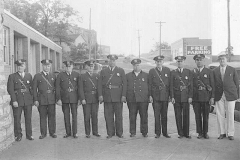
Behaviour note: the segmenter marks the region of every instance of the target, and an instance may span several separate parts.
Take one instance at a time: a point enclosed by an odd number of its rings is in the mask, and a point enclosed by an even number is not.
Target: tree
[[[171,49],[171,45],[170,47],[169,44],[166,42],[162,42],[161,45],[161,49]],[[156,42],[154,45],[154,51],[159,50],[159,42]]]
[[[69,57],[74,61],[80,61],[88,59],[88,51],[89,51],[86,44],[84,43],[80,44],[77,45],[79,46],[72,45],[70,46],[71,52],[70,50],[70,55]]]

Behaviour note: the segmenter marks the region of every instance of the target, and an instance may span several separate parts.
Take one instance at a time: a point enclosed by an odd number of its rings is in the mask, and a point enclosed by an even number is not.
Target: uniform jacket
[[[59,73],[56,80],[56,101],[61,100],[63,104],[64,103],[78,103],[78,88],[79,76],[80,76],[78,72],[72,71],[70,76],[66,73],[68,72],[62,71],[64,72]],[[72,90],[70,93],[69,90]]]
[[[10,104],[12,105],[13,102],[17,101],[19,106],[24,106],[31,105],[33,104],[32,87],[32,76],[30,73],[26,73],[25,71],[25,75],[23,79],[18,72],[17,72],[10,75],[9,74],[7,85],[7,90],[10,95],[11,99]],[[21,89],[27,89],[27,91],[25,92],[21,92]]]
[[[109,68],[109,67],[106,68],[101,71],[100,73],[99,84],[100,82],[98,93],[99,91],[99,96],[103,96],[104,103],[105,102],[121,102],[121,97],[124,96],[126,97],[127,84],[126,77],[124,70],[121,68],[116,66],[112,72]],[[118,88],[113,88],[109,89],[110,85],[114,86],[118,86]],[[113,75],[110,81],[110,78],[113,73]],[[108,81],[109,79],[109,82]]]
[[[188,102],[188,98],[192,98],[193,96],[193,92],[192,73],[189,69],[185,69],[185,67],[182,72],[181,74],[178,69],[172,70],[171,73],[170,94],[171,98],[174,98],[176,102]],[[180,90],[180,86],[181,88],[182,86],[186,86],[186,89]]]
[[[222,81],[220,70],[220,67],[218,67],[213,70],[215,85],[215,101],[219,101],[221,98],[224,91],[225,96],[227,101],[233,101],[238,99],[239,97],[239,79],[238,75],[236,71],[233,67],[229,66],[227,66],[225,71],[224,78]]]
[[[149,88],[150,96],[152,96],[154,101],[169,101],[170,85],[170,69],[166,67],[162,67],[162,71],[161,72],[156,68],[154,68],[150,69],[149,74],[149,84],[150,90]],[[161,81],[159,77],[160,76],[164,84]],[[158,74],[156,72],[157,70]],[[158,75],[159,73],[159,76]]]
[[[38,101],[40,105],[44,105],[55,104],[55,83],[56,79],[55,75],[51,73],[50,72],[48,76],[46,76],[42,71],[34,76],[33,83],[33,95],[34,101]],[[44,76],[48,81],[48,82],[43,78]],[[48,83],[49,81],[50,85]],[[47,92],[50,91],[50,93]]]
[[[98,103],[98,92],[97,92],[99,80],[99,74],[95,73],[93,73],[91,77],[87,71],[86,73],[82,74],[79,79],[79,89],[78,89],[81,102],[82,100],[86,100],[86,103]]]
[[[148,79],[148,73],[146,73],[142,71],[138,74],[138,76],[135,75],[134,71],[130,72],[131,73],[126,74],[127,84],[127,94],[126,99],[127,97],[127,102],[148,102],[149,100],[149,93],[148,88],[149,90],[148,84],[149,86]]]

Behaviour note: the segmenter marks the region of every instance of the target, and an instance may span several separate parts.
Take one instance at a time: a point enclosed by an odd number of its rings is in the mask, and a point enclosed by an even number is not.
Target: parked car
[[[235,119],[236,121],[240,121],[240,100],[238,99],[235,104]],[[228,62],[228,65],[234,67],[236,70],[238,74],[239,81],[239,85],[240,83],[240,62]],[[212,63],[208,65],[208,68],[212,70],[219,66],[219,63]],[[210,110],[211,110],[212,113],[216,113],[215,109],[215,105],[212,105]],[[240,87],[240,85],[238,86]]]
[[[102,65],[102,69],[106,68],[107,66],[108,68],[108,59],[96,59],[95,62],[101,64]]]
[[[86,71],[84,62],[74,62],[74,65],[73,70],[79,73],[80,74],[84,74]],[[102,69],[102,65],[98,63],[95,62],[94,64],[94,68],[93,72],[95,73],[99,73]]]

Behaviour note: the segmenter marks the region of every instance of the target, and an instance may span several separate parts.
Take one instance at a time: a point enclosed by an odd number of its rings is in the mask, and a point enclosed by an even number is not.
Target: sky
[[[91,29],[97,30],[97,41],[103,45],[109,45],[111,49],[111,54],[123,54],[127,55],[131,54],[138,55],[139,51],[138,38],[138,29],[140,34],[140,53],[147,53],[152,49],[154,49],[154,43],[159,42],[160,32],[159,21],[166,22],[162,24],[161,31],[161,41],[170,44],[184,37],[198,37],[201,39],[212,39],[213,45],[212,50],[213,54],[217,54],[224,50],[227,46],[227,0],[100,0],[65,0],[64,2],[71,5],[74,9],[79,11],[84,20],[78,26],[85,28],[89,28],[89,23],[90,7],[91,9]],[[240,49],[239,20],[240,16],[237,8],[240,8],[240,0],[231,0],[231,13],[232,31],[231,35],[232,39],[232,45],[238,54],[240,54]]]

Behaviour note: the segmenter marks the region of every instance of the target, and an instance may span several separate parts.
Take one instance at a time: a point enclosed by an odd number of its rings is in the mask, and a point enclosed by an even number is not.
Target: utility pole
[[[162,23],[166,23],[167,22],[163,22],[159,21],[161,22],[156,22],[154,23],[159,23],[160,25],[160,35],[159,48],[159,55],[161,56],[162,55],[161,52],[161,29]]]
[[[138,31],[138,36],[139,48],[139,59],[140,57],[140,39],[139,28]]]
[[[91,58],[91,9],[90,7],[90,12],[89,25],[89,38],[88,36],[89,40],[88,38],[89,43],[88,41],[89,45],[89,61]]]
[[[228,45],[227,52],[228,50],[229,63],[231,60],[231,52],[232,50],[230,38],[230,0],[227,0],[227,11],[228,17],[227,15],[228,27]]]

